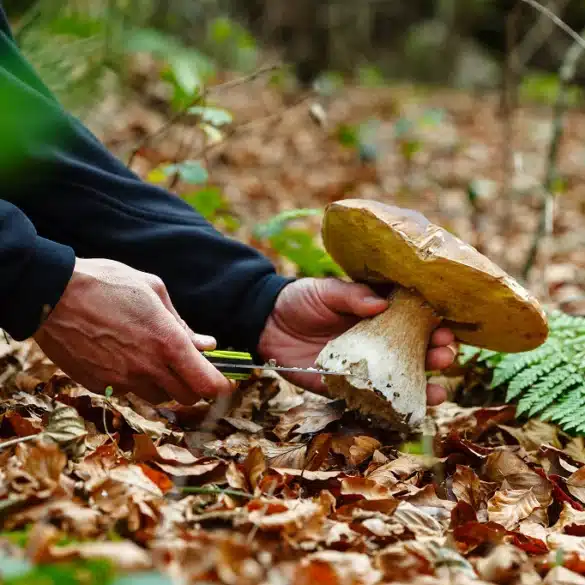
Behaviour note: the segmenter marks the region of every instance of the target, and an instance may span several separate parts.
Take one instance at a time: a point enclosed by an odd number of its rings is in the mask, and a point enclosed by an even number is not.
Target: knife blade
[[[201,352],[218,370],[231,379],[246,379],[250,377],[252,370],[266,370],[280,372],[287,372],[302,373],[322,375],[334,375],[343,376],[352,375],[348,372],[339,372],[317,369],[319,368],[306,368],[274,365],[270,364],[254,364],[251,354],[245,352],[241,352],[220,350]]]

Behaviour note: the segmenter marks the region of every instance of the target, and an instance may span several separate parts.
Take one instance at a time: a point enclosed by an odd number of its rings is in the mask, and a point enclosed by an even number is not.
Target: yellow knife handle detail
[[[222,364],[226,364],[241,363],[251,365],[253,364],[253,359],[251,354],[243,352],[224,350],[215,350],[211,351],[203,351],[202,354],[225,376],[229,379],[236,380],[246,380],[251,377],[253,370],[248,371],[231,369],[226,366],[222,366]]]

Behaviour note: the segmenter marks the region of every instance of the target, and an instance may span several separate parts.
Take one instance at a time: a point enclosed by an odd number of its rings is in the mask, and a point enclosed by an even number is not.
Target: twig
[[[278,63],[262,67],[249,74],[224,83],[212,86],[204,91],[202,95],[198,96],[191,102],[181,110],[172,116],[158,129],[154,132],[145,136],[132,151],[126,166],[130,167],[138,153],[152,140],[159,137],[165,133],[175,124],[188,114],[189,110],[199,104],[207,93],[220,91],[253,81],[260,76],[268,72],[273,71],[281,67]]]
[[[195,487],[186,486],[178,488],[180,492],[185,493],[190,493],[208,495],[228,495],[236,497],[240,497],[252,499],[256,496],[242,491],[230,489],[217,488],[207,487]]]
[[[547,17],[546,13],[541,12],[540,17],[535,25],[524,37],[516,48],[516,56],[515,65],[517,68],[517,72],[524,68],[536,52],[545,42],[552,33],[554,29],[554,23]],[[556,7],[557,10],[563,10],[567,5],[570,0],[558,0]],[[555,1],[551,0],[548,6],[555,6]]]
[[[532,269],[543,240],[547,240],[551,237],[553,232],[555,197],[553,188],[557,173],[557,164],[559,155],[560,145],[564,127],[564,119],[568,104],[568,87],[576,72],[577,64],[585,49],[585,40],[577,34],[579,40],[574,42],[567,52],[559,73],[559,87],[553,113],[553,133],[549,148],[547,170],[544,185],[544,199],[541,209],[538,226],[533,238],[522,272],[523,279],[527,279]]]
[[[517,105],[517,72],[515,47],[516,41],[518,20],[520,13],[521,2],[517,0],[506,18],[506,55],[502,87],[501,102],[501,110],[503,126],[503,146],[502,151],[504,171],[501,189],[501,232],[506,241],[509,236],[511,229],[511,209],[513,182],[515,169],[514,160],[514,122]]]
[[[547,16],[560,28],[570,36],[572,37],[576,44],[585,49],[585,39],[567,24],[551,10],[540,3],[536,0],[520,0],[525,3],[526,3]]]
[[[0,450],[13,446],[17,444],[33,440],[39,438],[39,434],[40,435],[44,434],[42,433],[37,433],[32,435],[28,435],[23,437],[19,437],[0,443]]]

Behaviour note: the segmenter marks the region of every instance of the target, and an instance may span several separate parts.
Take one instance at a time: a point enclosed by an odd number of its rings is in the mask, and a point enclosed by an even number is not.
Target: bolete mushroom
[[[331,203],[325,210],[322,227],[324,245],[331,256],[354,281],[372,285],[392,285],[389,308],[379,315],[361,321],[348,331],[327,344],[317,358],[316,365],[324,370],[348,372],[347,376],[325,376],[329,395],[345,400],[348,407],[391,423],[396,428],[411,429],[423,420],[426,412],[426,384],[425,357],[431,333],[441,322],[452,329],[459,341],[482,348],[506,352],[520,352],[534,349],[543,343],[548,335],[547,319],[538,301],[515,280],[478,251],[442,228],[432,224],[421,213],[388,205],[375,201],[349,199]]]

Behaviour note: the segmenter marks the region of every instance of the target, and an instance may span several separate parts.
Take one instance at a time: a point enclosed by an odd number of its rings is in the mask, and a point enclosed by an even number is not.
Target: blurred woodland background
[[[585,70],[584,47],[550,16],[551,11],[578,33],[585,28],[585,6],[577,0],[544,0],[543,4],[522,0],[372,0],[357,2],[338,0],[78,0],[4,0],[19,44],[66,107],[82,118],[107,145],[145,179],[161,183],[189,201],[223,231],[261,247],[285,272],[312,275],[340,273],[318,244],[319,214],[328,201],[348,197],[369,197],[417,209],[485,252],[529,286],[546,302],[574,314],[584,313],[585,227],[583,117]]]

